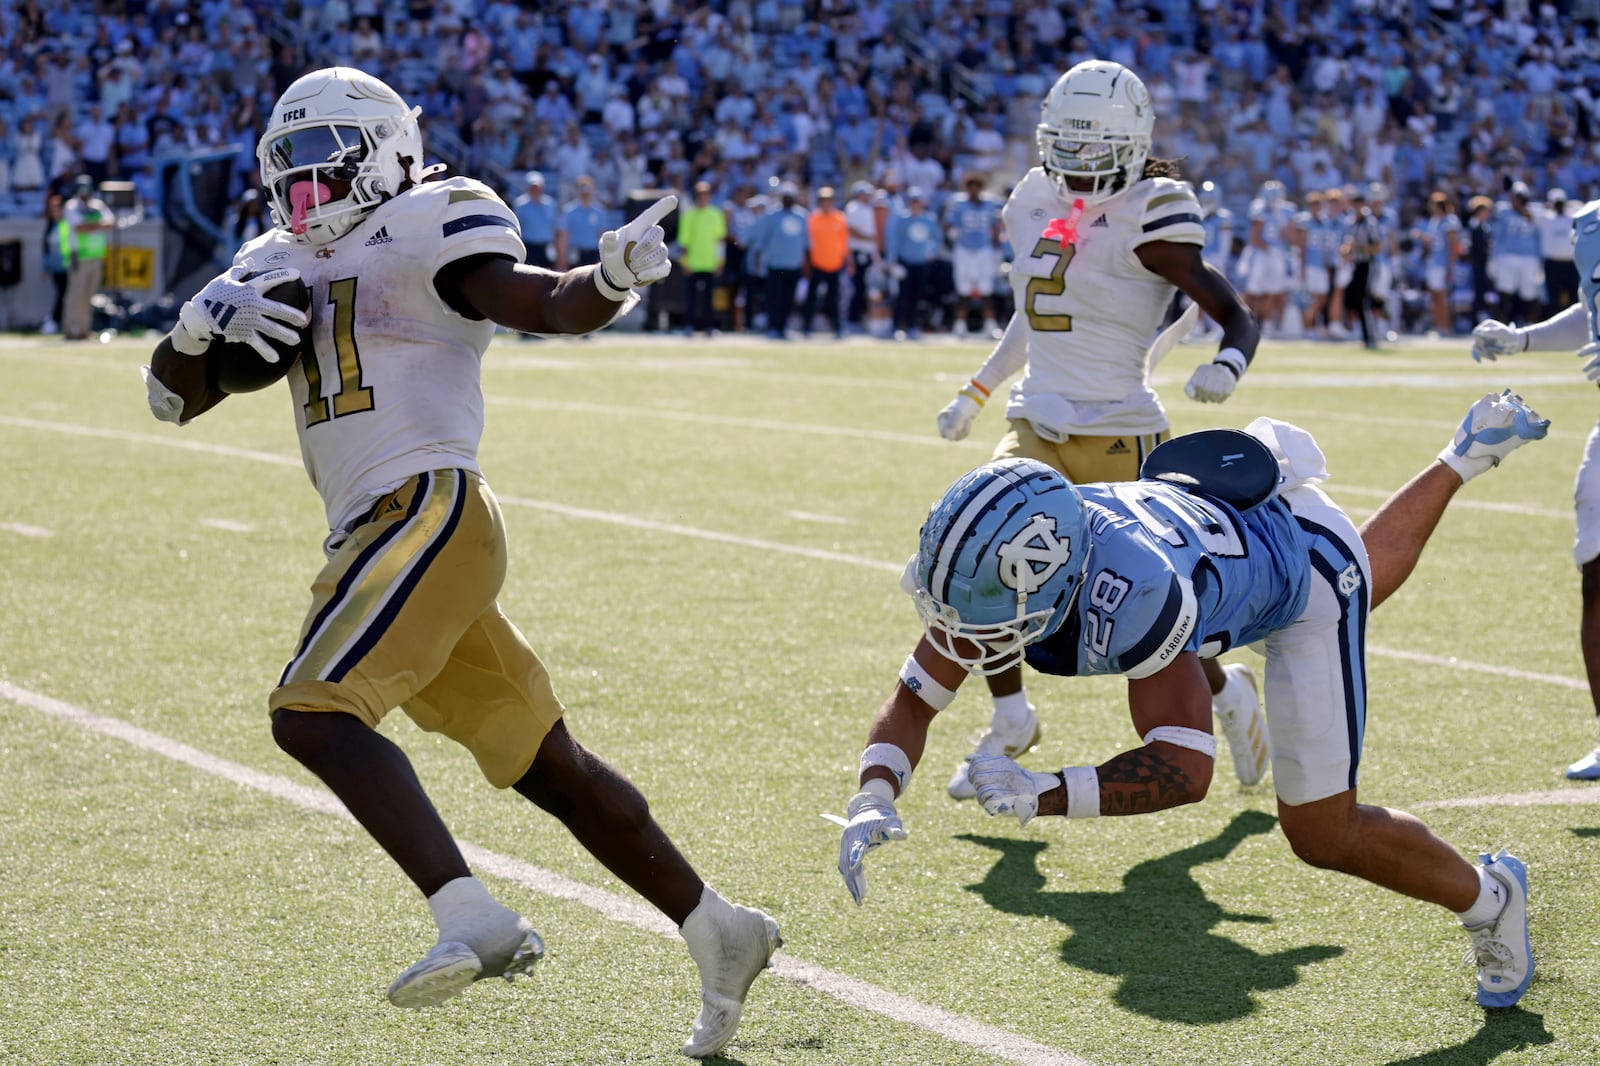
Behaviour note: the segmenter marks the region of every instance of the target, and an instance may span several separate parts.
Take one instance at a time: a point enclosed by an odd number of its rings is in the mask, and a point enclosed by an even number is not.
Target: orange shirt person
[[[849,228],[845,214],[836,206],[834,188],[825,186],[817,191],[817,207],[807,216],[810,276],[804,306],[802,332],[808,336],[819,301],[834,335],[843,338],[840,302],[840,277],[849,259]],[[819,299],[825,289],[827,294],[825,299]]]

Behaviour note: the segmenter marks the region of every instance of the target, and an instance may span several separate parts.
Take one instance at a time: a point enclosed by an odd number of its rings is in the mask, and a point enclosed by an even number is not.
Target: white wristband
[[[169,335],[173,348],[181,354],[192,356],[204,354],[209,349],[213,336],[204,325],[204,319],[191,300],[181,306],[178,320]]]
[[[871,767],[880,766],[890,771],[895,777],[899,793],[903,795],[908,785],[912,772],[912,766],[906,753],[896,745],[882,742],[870,744],[863,752],[860,761],[860,772],[864,774]]]
[[[613,283],[606,272],[603,261],[595,265],[592,276],[596,287],[603,296],[612,301],[620,303],[626,300],[632,292],[632,288],[622,288]]]
[[[1224,367],[1233,373],[1236,379],[1241,378],[1248,364],[1244,354],[1237,348],[1230,347],[1220,350],[1212,361]]]
[[[1215,758],[1217,745],[1215,736],[1210,733],[1185,727],[1171,726],[1162,726],[1151,729],[1143,738],[1146,745],[1159,741],[1199,752],[1211,758]]]
[[[1093,767],[1074,766],[1063,768],[1061,772],[1066,784],[1067,798],[1066,817],[1071,818],[1087,818],[1100,816],[1100,791],[1097,768]]]
[[[935,679],[928,672],[913,656],[909,654],[899,674],[900,680],[927,705],[937,712],[945,710],[953,700],[956,694],[954,690],[945,687]]]

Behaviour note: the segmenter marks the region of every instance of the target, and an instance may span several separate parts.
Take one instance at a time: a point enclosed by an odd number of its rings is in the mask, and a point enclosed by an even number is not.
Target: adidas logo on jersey
[[[1107,449],[1105,454],[1109,456],[1124,455],[1129,453],[1130,449],[1122,438],[1117,438]]]
[[[391,243],[392,239],[387,232],[387,226],[382,226],[378,231],[368,238],[364,245],[366,247],[384,244]]]
[[[1108,228],[1109,224],[1106,215],[1102,213],[1091,224],[1090,228],[1094,228],[1098,227],[1103,228]]]

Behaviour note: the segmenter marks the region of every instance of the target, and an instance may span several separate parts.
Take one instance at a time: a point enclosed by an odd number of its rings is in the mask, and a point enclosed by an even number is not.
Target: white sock
[[[690,947],[692,953],[697,945],[705,943],[708,938],[716,935],[716,925],[714,915],[717,911],[727,912],[732,906],[707,883],[703,885],[700,901],[679,927],[680,934]]]
[[[509,910],[492,898],[485,887],[472,875],[451,880],[427,900],[442,938],[474,946],[486,937],[492,937],[503,930]]]
[[[993,697],[993,710],[990,727],[992,731],[1006,738],[1021,743],[1031,736],[1034,715],[1024,689],[1010,695]]]
[[[1481,926],[1496,919],[1500,914],[1506,902],[1506,891],[1504,886],[1481,865],[1476,867],[1480,882],[1480,892],[1476,901],[1468,910],[1457,913],[1462,925],[1470,929]]]

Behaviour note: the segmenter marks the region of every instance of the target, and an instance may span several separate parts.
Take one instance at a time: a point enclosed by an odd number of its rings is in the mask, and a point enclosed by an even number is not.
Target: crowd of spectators
[[[133,181],[147,201],[158,195],[151,160],[200,149],[235,150],[234,195],[256,185],[254,145],[274,96],[303,70],[336,62],[359,66],[387,80],[420,107],[430,150],[515,197],[535,170],[558,205],[576,199],[581,181],[604,208],[620,208],[635,189],[708,187],[718,205],[792,185],[808,203],[820,187],[923,189],[935,217],[972,172],[1000,197],[1032,161],[1039,99],[1062,70],[1087,57],[1113,58],[1142,75],[1157,105],[1155,155],[1181,158],[1190,180],[1213,180],[1223,203],[1242,216],[1263,181],[1280,180],[1290,201],[1343,184],[1383,183],[1404,233],[1427,218],[1430,194],[1442,191],[1462,214],[1477,195],[1500,201],[1515,181],[1539,197],[1559,186],[1575,204],[1600,194],[1600,0],[1535,5],[1521,0],[1347,0],[1086,2],[1068,7],[1050,0],[583,0],[535,7],[504,0],[151,0],[112,4],[73,0],[0,0],[0,212],[42,217],[46,189],[65,190],[79,174]]]

